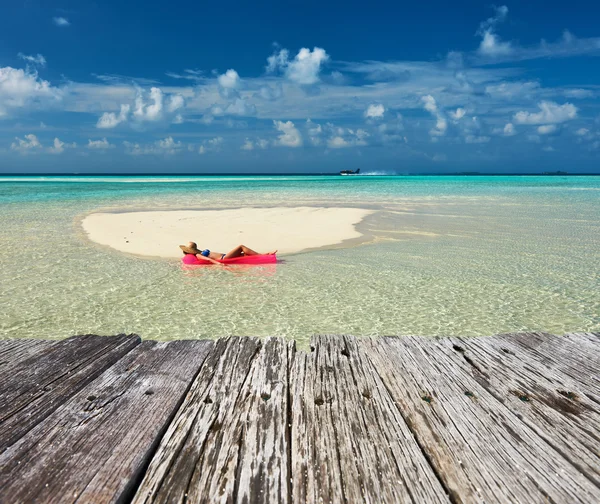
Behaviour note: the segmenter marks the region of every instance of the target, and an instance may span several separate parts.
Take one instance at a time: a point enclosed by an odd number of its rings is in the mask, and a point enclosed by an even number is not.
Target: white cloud
[[[182,151],[184,145],[180,142],[177,142],[170,136],[164,139],[159,140],[147,145],[141,145],[138,143],[132,143],[125,140],[123,143],[126,149],[126,153],[132,155],[173,155]]]
[[[320,145],[322,141],[321,136],[323,130],[322,126],[311,121],[311,119],[307,119],[306,124],[306,128],[310,141],[312,145]]]
[[[577,117],[577,107],[569,103],[561,105],[551,101],[543,101],[537,104],[541,112],[535,113],[521,111],[515,114],[514,121],[519,124],[529,124],[533,125],[544,124],[551,124],[564,122],[573,119]]]
[[[51,86],[49,82],[39,78],[37,72],[9,67],[4,67],[0,69],[0,117],[7,115],[11,109],[25,108],[29,106],[39,105],[42,100],[57,101],[62,98],[62,92],[57,88]]]
[[[53,142],[53,146],[48,148],[48,152],[55,154],[60,154],[64,152],[65,148],[74,148],[76,147],[76,143],[66,144],[67,143],[61,141],[59,138],[55,138]]]
[[[542,149],[543,151],[548,152],[553,152],[556,150],[551,146],[544,146]]]
[[[264,139],[258,139],[254,141],[252,141],[248,138],[246,138],[244,143],[241,147],[242,150],[245,150],[250,151],[256,149],[266,149],[268,146],[268,141]]]
[[[557,126],[553,124],[549,125],[544,125],[537,127],[537,131],[540,135],[544,135],[551,134],[557,131]]]
[[[371,104],[367,109],[363,115],[367,118],[381,118],[383,117],[385,112],[385,108],[383,105],[379,104]]]
[[[104,139],[98,140],[94,140],[88,139],[87,149],[102,150],[111,149],[115,147],[115,145],[111,144],[107,141],[106,137],[102,138]]]
[[[35,55],[36,56],[30,55],[26,55],[22,53],[18,53],[18,57],[30,63],[44,67],[46,64],[46,60],[43,55],[39,54]]]
[[[163,104],[163,94],[160,88],[152,87],[149,94],[149,100],[146,104],[144,100],[144,94],[141,90],[139,91],[135,101],[135,108],[133,112],[133,117],[140,122],[147,121],[156,121],[162,118]]]
[[[501,42],[498,36],[490,29],[489,29],[484,32],[482,40],[478,49],[478,52],[483,55],[490,56],[500,56],[509,54],[514,50],[509,42]]]
[[[237,98],[225,108],[225,113],[227,114],[243,116],[251,116],[256,114],[256,107],[248,102],[242,98]]]
[[[70,22],[66,18],[62,17],[53,17],[53,21],[55,25],[62,27],[70,26]]]
[[[19,152],[23,154],[25,153],[34,151],[42,148],[42,146],[38,139],[36,135],[32,134],[28,134],[22,139],[18,137],[15,137],[16,142],[11,143],[11,149]]]
[[[275,53],[267,58],[268,63],[266,69],[267,73],[274,73],[279,68],[284,68],[288,65],[289,55],[289,51],[286,49],[281,49],[280,51]]]
[[[589,129],[585,128],[580,128],[574,133],[579,136],[584,136],[588,135],[589,131]]]
[[[355,130],[348,128],[337,127],[330,123],[326,126],[332,132],[332,136],[327,141],[327,146],[334,149],[358,146],[363,146],[367,145],[366,139],[371,135],[363,129],[359,129]]]
[[[457,121],[464,117],[466,113],[465,109],[458,107],[455,112],[450,112],[450,117],[456,121]]]
[[[516,133],[516,131],[513,124],[512,123],[508,123],[504,126],[503,131],[504,136],[514,136]]]
[[[165,96],[161,89],[157,87],[152,87],[148,93],[138,87],[134,103],[133,113],[130,115],[132,108],[129,104],[121,104],[119,114],[112,112],[104,112],[97,122],[96,127],[106,129],[113,128],[122,123],[127,122],[130,118],[133,123],[142,124],[148,122],[158,122],[167,120],[178,123],[183,122],[183,118],[177,112],[185,106],[185,100],[181,94],[173,94]]]
[[[335,137],[330,138],[327,143],[328,147],[333,148],[341,148],[350,147],[351,145],[350,143],[343,138],[339,136],[335,136]]]
[[[117,115],[113,112],[106,112],[101,116],[97,122],[96,127],[102,129],[110,129],[116,127],[117,125],[126,121],[130,110],[130,106],[125,104],[121,104],[119,115]]]
[[[281,133],[276,140],[275,145],[281,146],[292,147],[299,147],[303,145],[303,141],[302,137],[300,133],[291,120],[286,122],[274,120],[273,122],[276,129]]]
[[[574,88],[572,89],[568,89],[564,91],[564,95],[569,98],[581,99],[590,98],[594,98],[594,93],[590,90],[578,88]]]
[[[488,136],[468,135],[465,138],[465,142],[471,144],[477,144],[486,143],[490,141],[490,137]]]
[[[490,84],[485,87],[485,93],[494,98],[499,98],[512,101],[516,98],[526,99],[530,99],[539,93],[541,88],[539,82],[533,81],[511,81],[509,82],[505,82]]]
[[[179,94],[175,95],[172,95],[169,99],[167,105],[167,111],[170,113],[174,112],[184,107],[185,102],[183,96]]]
[[[426,95],[421,98],[424,105],[425,110],[431,113],[436,119],[436,126],[429,131],[431,136],[441,136],[445,135],[447,128],[447,122],[444,116],[439,110],[435,99],[430,95]]]
[[[221,87],[231,89],[237,89],[240,84],[240,79],[238,73],[233,69],[229,69],[223,74],[218,76],[218,83]]]
[[[489,18],[485,21],[481,23],[477,34],[483,37],[478,50],[479,54],[493,57],[510,54],[513,50],[509,42],[501,42],[494,30],[496,25],[502,22],[506,19],[508,13],[508,9],[505,5],[498,7],[494,7],[496,11],[495,16]]]
[[[224,138],[219,136],[208,140],[203,141],[198,150],[198,153],[202,155],[208,152],[215,151],[220,151],[222,145],[224,141]]]
[[[322,65],[328,61],[329,57],[324,49],[315,46],[312,52],[309,48],[302,48],[293,60],[289,60],[289,53],[286,49],[282,49],[268,58],[267,72],[274,73],[277,69],[281,69],[289,80],[302,85],[309,85],[316,84],[320,80],[319,75]]]
[[[259,91],[259,96],[265,100],[274,101],[280,99],[283,95],[283,85],[279,82],[272,86],[268,85],[262,86]]]

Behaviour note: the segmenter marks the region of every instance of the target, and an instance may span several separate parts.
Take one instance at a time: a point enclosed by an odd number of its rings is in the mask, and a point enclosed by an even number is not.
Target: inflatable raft
[[[218,263],[230,265],[249,265],[272,264],[277,262],[276,254],[270,254],[266,255],[258,255],[242,256],[234,258],[220,260],[216,260]],[[186,265],[214,265],[211,261],[203,259],[198,259],[197,255],[187,254],[182,258],[182,262]]]

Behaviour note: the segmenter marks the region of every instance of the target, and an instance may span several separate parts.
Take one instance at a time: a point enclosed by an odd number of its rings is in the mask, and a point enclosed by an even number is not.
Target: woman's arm
[[[213,263],[214,264],[223,265],[223,263],[221,263],[213,259],[208,256],[205,256],[201,254],[196,254],[196,257],[200,260],[207,260]]]

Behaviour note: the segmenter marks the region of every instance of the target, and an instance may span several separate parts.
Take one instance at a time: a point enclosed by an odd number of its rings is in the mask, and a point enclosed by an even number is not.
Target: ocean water
[[[557,333],[600,330],[600,177],[550,176],[440,176],[365,176],[121,177],[0,177],[0,337],[62,338],[81,333],[111,334],[136,332],[146,339],[215,338],[228,335],[285,336],[305,344],[314,333],[342,333],[367,336],[405,334],[428,335],[488,335],[501,332],[540,330]],[[81,228],[81,219],[91,212],[160,209],[205,209],[301,205],[362,207],[377,210],[357,227],[365,238],[341,246],[284,256],[276,266],[182,269],[178,260],[144,258],[124,254],[90,242]]]

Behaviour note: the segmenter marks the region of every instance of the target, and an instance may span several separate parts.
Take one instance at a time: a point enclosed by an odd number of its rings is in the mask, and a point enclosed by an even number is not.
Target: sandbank
[[[224,253],[238,245],[243,244],[259,252],[265,252],[277,249],[280,254],[296,253],[303,250],[321,248],[339,244],[346,240],[356,239],[362,236],[355,226],[374,211],[360,208],[314,207],[276,207],[272,208],[247,208],[216,210],[195,210],[153,211],[114,213],[94,213],[85,217],[82,222],[83,228],[92,241],[120,251],[138,255],[165,257],[181,257],[182,253],[178,246],[194,240],[200,249],[208,248],[214,251]]]

